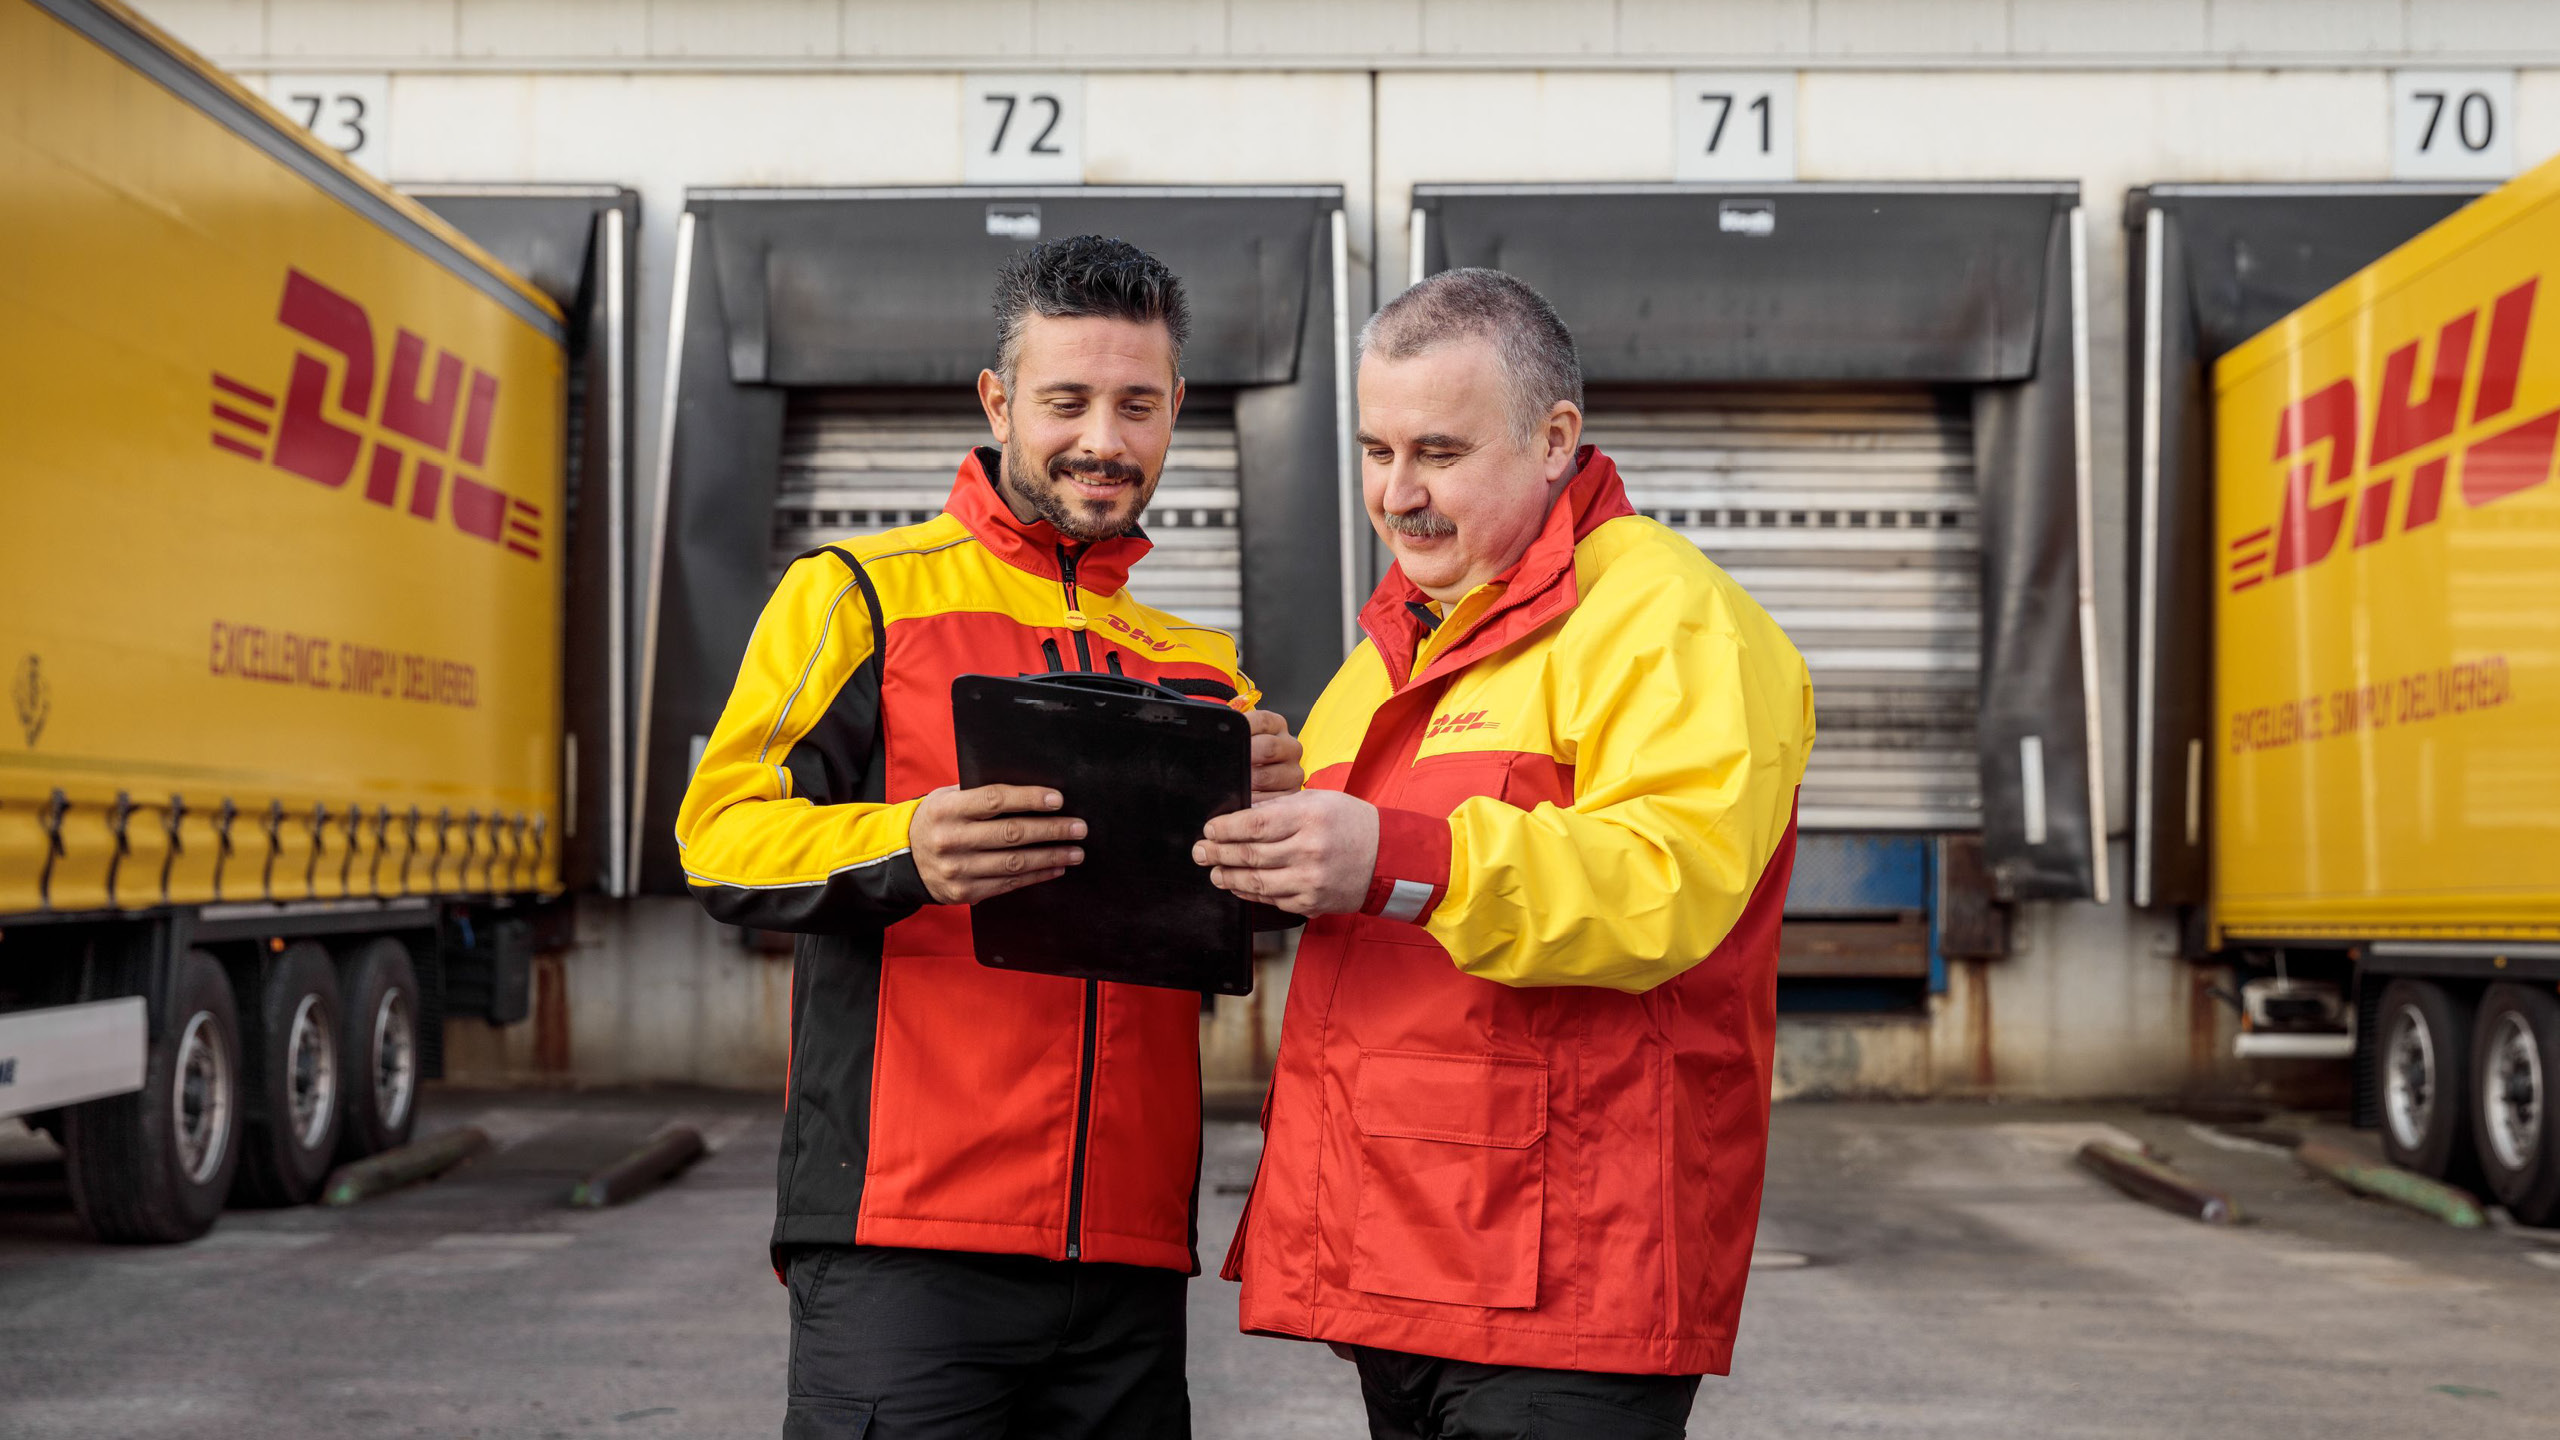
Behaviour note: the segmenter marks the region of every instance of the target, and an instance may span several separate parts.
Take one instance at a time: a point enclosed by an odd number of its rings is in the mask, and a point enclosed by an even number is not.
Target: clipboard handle
[[[1025,682],[1123,697],[1199,705],[1212,703],[1160,684],[1137,678],[1100,672],[1076,671],[1024,673],[1019,678]]]

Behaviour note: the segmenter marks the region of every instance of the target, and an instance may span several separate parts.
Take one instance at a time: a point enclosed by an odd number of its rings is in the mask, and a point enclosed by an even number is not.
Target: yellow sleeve
[[[831,553],[793,563],[767,604],[741,663],[737,680],[682,800],[676,832],[689,887],[714,917],[728,923],[784,931],[824,931],[890,924],[930,901],[907,849],[914,802],[879,803],[880,671],[876,656],[876,605],[861,574]]]
[[[1468,799],[1450,816],[1450,885],[1425,925],[1465,972],[1514,986],[1589,985],[1641,993],[1682,973],[1714,950],[1736,923],[1791,823],[1813,731],[1811,687],[1802,659],[1780,629],[1718,572],[1646,564],[1594,586],[1556,641],[1551,670],[1559,756],[1572,763],[1576,796],[1569,807],[1544,802],[1527,812],[1486,796]]]

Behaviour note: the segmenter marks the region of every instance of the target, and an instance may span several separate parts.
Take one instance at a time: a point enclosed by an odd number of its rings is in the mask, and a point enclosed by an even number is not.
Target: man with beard
[[[1251,711],[1256,791],[1295,790],[1297,745],[1239,670],[1233,639],[1137,603],[1123,582],[1148,545],[1136,525],[1159,480],[1184,392],[1178,364],[1188,319],[1181,284],[1160,262],[1124,242],[1083,235],[1030,249],[998,276],[998,359],[978,387],[996,441],[964,458],[944,513],[927,523],[821,547],[793,563],[767,605],[680,811],[678,835],[692,892],[722,922],[799,933],[774,1262],[788,1283],[793,1325],[786,1438],[1187,1437],[1183,1310],[1200,1148],[1196,996],[983,967],[974,961],[968,905],[1059,876],[1082,859],[1072,797],[1031,787],[958,788],[949,694],[956,675],[1070,669],[1118,672]]]
[[[1548,302],[1509,275],[1465,268],[1430,277],[1383,308],[1363,334],[1358,389],[1365,506],[1397,561],[1361,615],[1367,636],[1317,701],[1303,733],[1310,788],[1210,822],[1195,855],[1229,891],[1312,917],[1294,964],[1259,1170],[1229,1262],[1246,1330],[1329,1341],[1356,1362],[1373,1436],[1468,1440],[1556,1435],[1644,1440],[1681,1434],[1702,1374],[1727,1370],[1756,1223],[1769,1112],[1779,920],[1795,845],[1794,804],[1815,731],[1806,664],[1762,607],[1680,535],[1636,514],[1609,458],[1581,442],[1583,385],[1572,339]]]

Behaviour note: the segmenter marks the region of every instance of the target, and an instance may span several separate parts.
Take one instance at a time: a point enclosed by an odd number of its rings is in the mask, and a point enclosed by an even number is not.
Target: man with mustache
[[[1298,788],[1297,746],[1238,669],[1234,640],[1138,603],[1123,582],[1148,545],[1136,525],[1160,478],[1184,391],[1179,365],[1188,319],[1181,283],[1158,261],[1122,241],[1083,236],[1041,244],[1004,268],[997,285],[998,354],[978,388],[996,442],[965,457],[944,513],[928,523],[824,546],[794,562],[767,605],[682,806],[677,827],[690,887],[715,918],[799,935],[774,1263],[789,1285],[793,1327],[786,1438],[1187,1437],[1183,1311],[1200,1149],[1197,997],[1184,992],[989,969],[973,960],[969,904],[1054,878],[1082,860],[1074,797],[1030,787],[957,788],[949,688],[958,674],[1112,670],[1251,711],[1256,792]]]
[[[1386,306],[1364,330],[1358,384],[1364,500],[1396,563],[1361,615],[1367,635],[1311,711],[1303,736],[1310,788],[1213,821],[1195,854],[1225,889],[1312,917],[1295,959],[1259,1172],[1224,1273],[1241,1280],[1244,1329],[1332,1342],[1356,1362],[1374,1437],[1679,1436],[1703,1374],[1727,1371],[1757,1217],[1770,1094],[1778,926],[1794,849],[1794,803],[1815,729],[1807,668],[1777,624],[1692,544],[1633,510],[1610,460],[1582,443],[1581,377],[1570,334],[1541,296],[1499,272],[1460,269],[1427,279]]]

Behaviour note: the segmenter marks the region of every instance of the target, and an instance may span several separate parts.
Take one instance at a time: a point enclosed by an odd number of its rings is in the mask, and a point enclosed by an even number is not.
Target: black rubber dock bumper
[[[2075,1161],[2129,1196],[2202,1223],[2224,1225],[2239,1223],[2239,1209],[2227,1195],[2211,1188],[2160,1161],[2113,1144],[2093,1140],[2079,1149]]]
[[[636,1151],[581,1181],[572,1191],[569,1202],[573,1207],[600,1208],[622,1204],[678,1176],[708,1153],[701,1133],[690,1125],[672,1124],[660,1130]]]
[[[463,1126],[435,1134],[338,1168],[330,1175],[323,1188],[321,1202],[335,1207],[352,1204],[437,1176],[487,1151],[494,1146],[490,1136],[478,1126]]]

